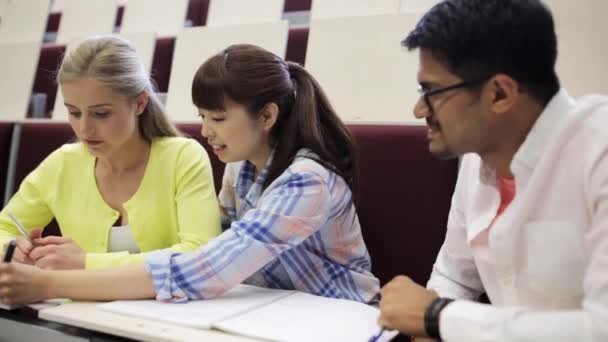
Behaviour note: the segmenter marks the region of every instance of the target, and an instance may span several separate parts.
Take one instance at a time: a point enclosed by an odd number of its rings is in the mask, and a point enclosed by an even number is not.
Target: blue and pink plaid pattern
[[[255,167],[249,162],[230,163],[226,167],[220,198],[220,202],[231,223],[230,228],[193,253],[181,253],[165,250],[149,253],[146,258],[146,268],[153,278],[158,300],[182,301],[217,297],[240,282],[271,288],[294,289],[322,296],[347,299],[367,303],[374,303],[378,300],[379,280],[370,273],[371,261],[363,240],[356,212],[351,200],[352,194],[345,181],[316,162],[306,157],[308,151],[302,150],[292,165],[262,192],[262,185],[266,178],[269,162],[255,180]]]

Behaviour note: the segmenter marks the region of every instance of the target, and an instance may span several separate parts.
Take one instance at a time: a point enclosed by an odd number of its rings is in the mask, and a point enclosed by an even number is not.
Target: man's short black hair
[[[548,8],[538,0],[444,0],[433,7],[417,24],[414,30],[402,41],[402,45],[410,50],[418,48],[426,49],[452,73],[467,81],[480,81],[499,73],[508,75],[517,81],[523,90],[545,105],[559,89],[559,81],[555,71],[555,64],[557,56],[557,42],[552,15]]]

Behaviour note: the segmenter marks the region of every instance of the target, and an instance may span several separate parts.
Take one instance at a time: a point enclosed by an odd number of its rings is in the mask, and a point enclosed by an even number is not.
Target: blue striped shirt
[[[184,301],[188,299],[201,299],[217,297],[240,282],[263,287],[298,290],[322,296],[352,300],[367,303],[374,303],[378,300],[379,280],[370,273],[371,261],[363,240],[350,189],[343,179],[313,160],[306,157],[307,151],[301,150],[292,164],[264,190],[262,189],[271,159],[256,179],[254,166],[249,161],[230,163],[226,167],[219,199],[231,227],[193,253],[182,253],[166,250],[149,253],[146,258],[146,269],[152,275],[158,300]]]

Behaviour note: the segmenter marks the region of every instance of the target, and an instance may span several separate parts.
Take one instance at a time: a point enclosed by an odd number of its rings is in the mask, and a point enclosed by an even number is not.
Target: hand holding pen
[[[18,229],[22,236],[16,238],[16,248],[13,257],[13,261],[15,262],[34,265],[34,261],[29,257],[30,252],[32,251],[35,246],[34,239],[41,237],[41,229],[34,229],[30,234],[14,215],[8,212],[8,216],[11,220],[16,228]],[[8,247],[8,243],[4,245],[4,250],[6,251]]]
[[[44,271],[32,266],[16,264],[10,262],[17,248],[16,239],[12,239],[7,245],[3,260],[0,264],[0,303],[9,305],[16,304],[20,304],[37,302],[41,300],[46,299],[44,290],[48,282],[44,277]]]

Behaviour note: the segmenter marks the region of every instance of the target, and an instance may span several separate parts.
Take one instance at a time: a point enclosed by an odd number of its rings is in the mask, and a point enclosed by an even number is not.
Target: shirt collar
[[[244,161],[243,165],[240,169],[237,179],[235,191],[239,198],[247,200],[252,204],[255,203],[262,193],[263,185],[267,178],[269,168],[272,162],[274,154],[274,149],[264,166],[264,167],[255,179],[255,168],[254,164],[247,160]]]
[[[543,110],[527,135],[524,141],[515,154],[511,163],[510,168],[516,179],[524,177],[530,174],[547,146],[556,133],[573,113],[575,102],[565,89],[560,89],[549,102]],[[496,180],[496,171],[484,163],[480,169],[480,179],[487,184],[495,184]]]
[[[529,175],[532,171],[548,145],[571,116],[575,105],[574,99],[570,97],[565,89],[561,89],[550,101],[541,113],[520,147],[515,154],[511,163],[511,169],[515,177]]]

